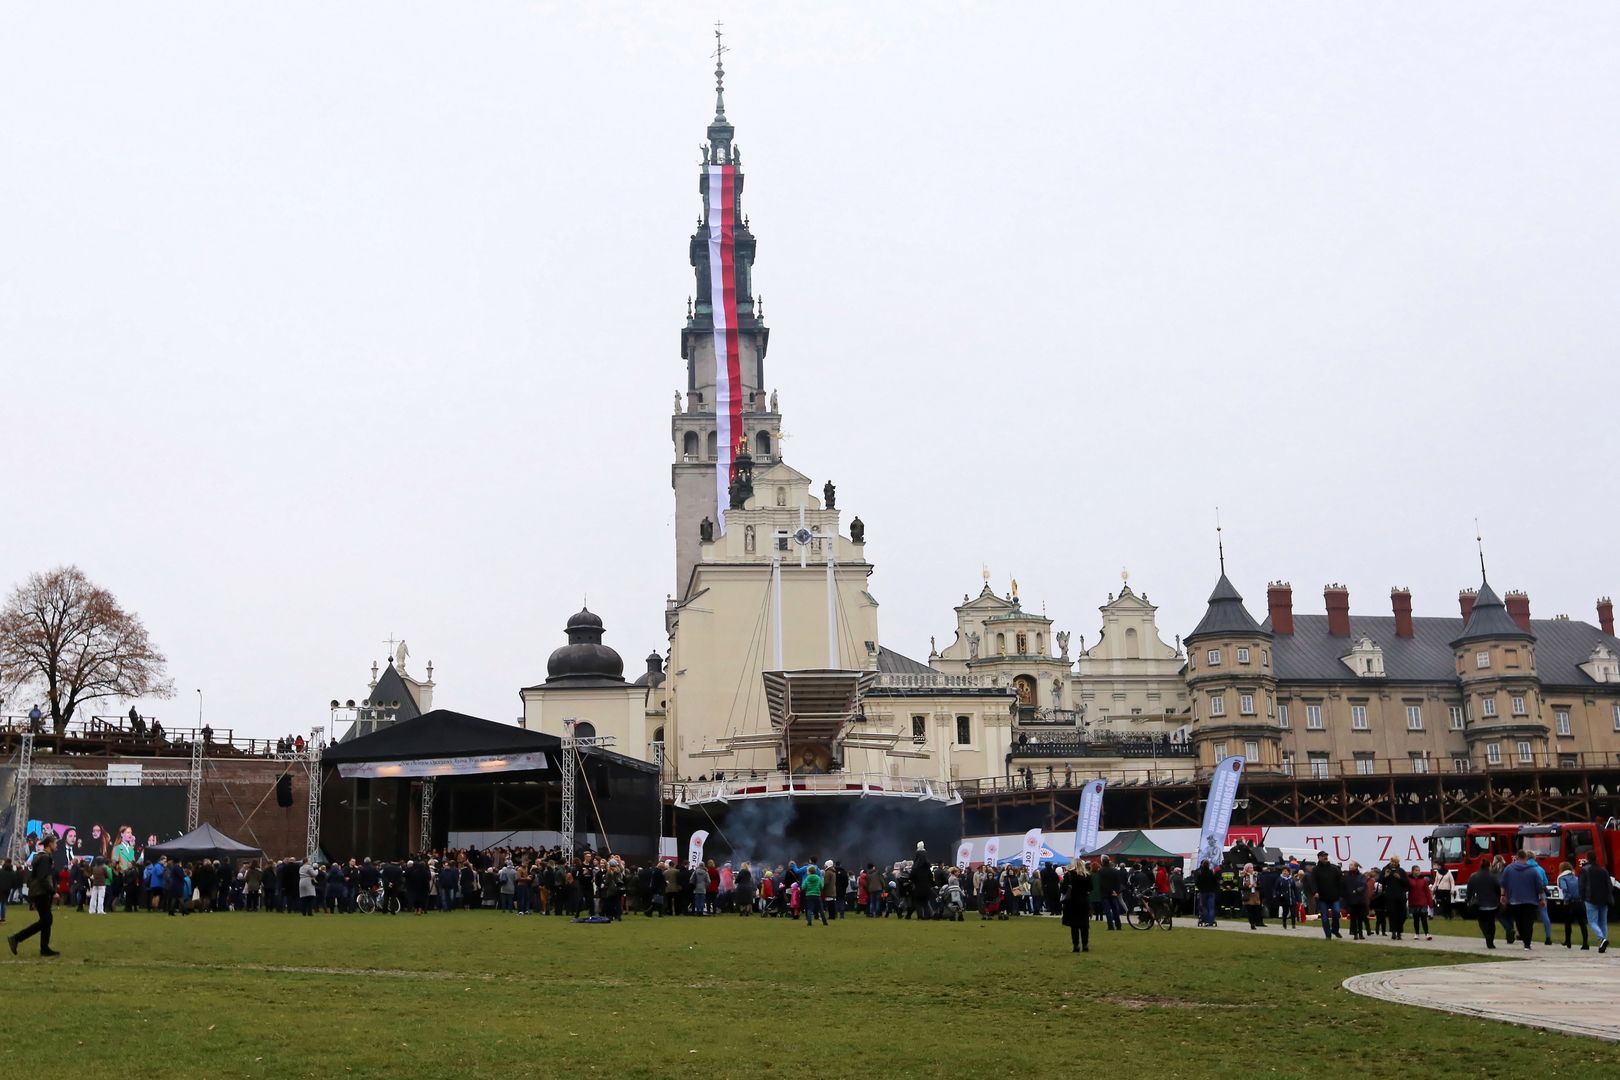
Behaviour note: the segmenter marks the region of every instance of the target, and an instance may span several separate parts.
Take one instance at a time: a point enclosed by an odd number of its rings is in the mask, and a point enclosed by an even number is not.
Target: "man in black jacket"
[[[1123,884],[1121,871],[1114,865],[1110,856],[1103,855],[1098,873],[1098,887],[1103,899],[1107,930],[1118,930],[1122,928],[1121,917],[1124,905],[1120,894]]]
[[[28,898],[38,915],[35,923],[6,940],[13,955],[17,955],[19,943],[37,934],[40,939],[40,956],[52,957],[60,954],[50,946],[53,917],[54,891],[54,863],[56,836],[51,831],[46,831],[40,850],[34,857],[29,869]]]
[[[1608,868],[1600,865],[1594,859],[1586,862],[1582,867],[1579,874],[1580,895],[1585,908],[1588,923],[1599,942],[1598,951],[1602,953],[1608,950],[1608,914],[1613,898],[1613,883]]]
[[[1199,926],[1216,926],[1217,905],[1219,886],[1219,875],[1211,866],[1209,860],[1203,859],[1194,873],[1194,884]]]
[[[1313,878],[1313,900],[1317,905],[1324,934],[1326,938],[1341,938],[1340,927],[1340,902],[1343,897],[1342,872],[1340,867],[1330,861],[1327,852],[1319,851]]]

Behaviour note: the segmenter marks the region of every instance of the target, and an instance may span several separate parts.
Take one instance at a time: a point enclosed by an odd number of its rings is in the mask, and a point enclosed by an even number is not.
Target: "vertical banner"
[[[1212,779],[1197,851],[1194,857],[1194,864],[1207,859],[1213,869],[1221,865],[1224,846],[1245,760],[1240,754],[1223,758],[1217,765]]]
[[[690,838],[688,852],[688,868],[695,869],[703,864],[703,852],[708,834],[707,831],[700,830],[693,833]]]
[[[733,233],[736,201],[736,171],[733,165],[712,165],[708,167],[707,220],[715,369],[717,440],[716,486],[717,494],[717,521],[721,535],[725,530],[736,447],[743,435],[741,415],[742,389],[739,348],[735,254]]]
[[[1082,792],[1078,810],[1076,831],[1072,856],[1077,859],[1097,847],[1102,801],[1107,782],[1103,777],[1087,782]]]
[[[960,845],[957,852],[956,865],[960,870],[966,871],[971,864],[973,844],[970,840],[964,840]]]
[[[993,867],[997,864],[999,853],[999,837],[993,836],[986,840],[983,862],[986,866]]]
[[[1042,837],[1042,830],[1038,828],[1032,828],[1026,834],[1023,842],[1022,861],[1026,871],[1032,874],[1038,870],[1041,857]]]

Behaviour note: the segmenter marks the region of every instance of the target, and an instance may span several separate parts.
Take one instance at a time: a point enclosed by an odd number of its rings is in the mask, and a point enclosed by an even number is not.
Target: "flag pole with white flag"
[[[703,830],[693,832],[690,838],[688,853],[688,868],[694,870],[703,865],[703,854],[708,832]]]
[[[1245,761],[1241,755],[1234,755],[1222,759],[1217,765],[1212,779],[1197,851],[1194,857],[1194,864],[1207,860],[1212,868],[1218,869],[1222,865],[1225,842]]]
[[[1042,830],[1038,828],[1032,828],[1026,834],[1023,842],[1022,861],[1027,873],[1032,875],[1037,872],[1040,862],[1042,842]]]
[[[971,840],[964,840],[960,845],[957,852],[956,865],[958,869],[965,871],[970,867],[972,855],[973,845]]]
[[[1104,777],[1087,782],[1082,792],[1078,810],[1076,831],[1072,855],[1076,859],[1097,847],[1102,801],[1107,782]]]
[[[985,866],[992,867],[996,866],[999,853],[999,836],[992,836],[986,840],[983,862],[984,861]]]

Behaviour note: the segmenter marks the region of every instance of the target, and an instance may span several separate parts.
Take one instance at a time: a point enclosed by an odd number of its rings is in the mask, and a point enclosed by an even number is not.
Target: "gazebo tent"
[[[1043,844],[1039,851],[1038,865],[1067,866],[1071,864],[1071,858],[1056,853],[1051,847]],[[1023,865],[1023,852],[1019,851],[998,861],[997,866]]]
[[[1095,850],[1085,853],[1085,858],[1099,858],[1105,855],[1115,859],[1151,859],[1181,861],[1182,856],[1162,848],[1149,839],[1141,830],[1121,831],[1110,841]]]
[[[149,856],[166,856],[183,859],[258,859],[264,857],[260,848],[238,842],[205,823],[188,833],[171,841],[147,847],[146,851]]]

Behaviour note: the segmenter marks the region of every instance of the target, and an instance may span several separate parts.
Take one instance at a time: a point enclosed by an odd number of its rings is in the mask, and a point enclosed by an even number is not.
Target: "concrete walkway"
[[[1381,949],[1409,949],[1456,954],[1461,953],[1505,962],[1374,971],[1344,980],[1343,986],[1354,993],[1389,1001],[1566,1033],[1620,1042],[1620,946],[1601,956],[1594,945],[1590,951],[1543,945],[1539,936],[1529,951],[1520,942],[1509,948],[1499,936],[1496,951],[1488,951],[1479,937],[1436,936],[1432,941],[1404,938],[1399,943],[1382,936],[1359,942],[1346,937],[1331,943],[1334,948],[1381,948],[1368,954],[1371,963],[1386,955]],[[1288,931],[1274,925],[1251,931],[1246,924],[1233,919],[1215,928],[1236,934],[1322,941],[1321,931],[1316,923]]]

